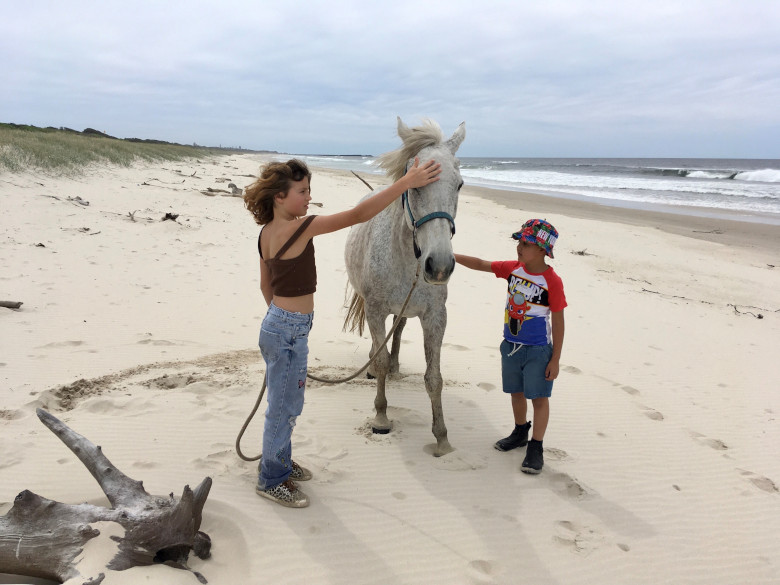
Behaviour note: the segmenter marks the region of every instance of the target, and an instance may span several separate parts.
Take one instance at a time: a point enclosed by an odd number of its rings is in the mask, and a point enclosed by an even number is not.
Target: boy
[[[533,219],[524,223],[519,231],[511,235],[517,242],[517,260],[490,262],[479,258],[455,254],[456,262],[470,269],[495,273],[496,277],[508,280],[508,290],[504,320],[503,340],[500,347],[501,356],[503,392],[510,394],[515,424],[515,428],[509,436],[495,443],[495,448],[501,451],[508,451],[527,444],[527,451],[521,469],[524,473],[539,474],[543,466],[543,440],[549,418],[549,403],[554,379],[558,376],[564,332],[564,309],[567,305],[561,279],[545,261],[546,255],[553,259],[553,247],[559,234],[552,225],[545,220]],[[527,420],[527,398],[533,402],[533,437],[528,442],[528,433],[532,426]]]

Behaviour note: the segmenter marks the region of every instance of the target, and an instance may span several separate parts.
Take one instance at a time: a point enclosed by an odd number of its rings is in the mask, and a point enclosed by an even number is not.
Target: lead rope
[[[344,378],[338,379],[331,379],[321,378],[307,373],[307,377],[313,380],[329,384],[335,384],[344,383],[353,379],[366,370],[379,354],[386,346],[401,320],[404,312],[419,281],[420,269],[420,263],[418,262],[415,278],[411,288],[382,345],[370,357],[367,363],[354,373]],[[241,440],[247,428],[257,411],[264,395],[267,385],[267,376],[264,374],[263,384],[253,409],[244,423],[237,437],[235,445],[238,456],[245,461],[256,461],[260,459],[262,454],[252,457],[245,456],[242,451],[240,445]]]

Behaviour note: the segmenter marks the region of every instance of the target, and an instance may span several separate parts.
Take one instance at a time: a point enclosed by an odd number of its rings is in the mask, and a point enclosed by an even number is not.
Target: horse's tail
[[[359,335],[362,336],[365,325],[366,318],[365,309],[365,302],[363,297],[356,292],[354,292],[350,301],[346,318],[344,322],[343,329],[345,332],[349,327],[349,331],[353,332],[357,329]]]

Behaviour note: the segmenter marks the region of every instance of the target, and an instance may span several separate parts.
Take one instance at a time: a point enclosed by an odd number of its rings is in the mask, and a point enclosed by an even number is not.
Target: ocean
[[[592,202],[605,205],[752,221],[780,225],[780,160],[648,158],[527,158],[495,157],[460,157],[462,175],[466,184],[512,191],[522,191]],[[311,165],[355,171],[364,174],[381,174],[372,156],[327,156],[297,155]]]

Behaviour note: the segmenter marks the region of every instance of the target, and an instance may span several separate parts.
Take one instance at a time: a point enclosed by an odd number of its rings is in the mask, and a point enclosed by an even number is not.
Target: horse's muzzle
[[[450,256],[437,262],[431,255],[425,259],[423,276],[425,281],[429,284],[447,284],[455,266],[455,261],[454,256]]]

